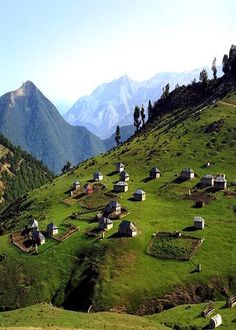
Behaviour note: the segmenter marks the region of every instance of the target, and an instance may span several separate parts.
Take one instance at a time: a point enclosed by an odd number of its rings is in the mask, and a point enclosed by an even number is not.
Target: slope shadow
[[[147,177],[142,180],[139,181],[146,183],[154,179],[151,179],[153,178]]]
[[[107,238],[107,239],[116,238],[120,238],[120,236],[117,231],[116,233],[114,233],[108,237]]]
[[[118,173],[116,172],[118,171],[113,171],[109,173],[108,172],[107,176],[112,176]]]
[[[182,183],[186,181],[188,181],[188,179],[184,179],[180,177],[175,178],[172,182],[173,183],[177,183],[178,184]]]

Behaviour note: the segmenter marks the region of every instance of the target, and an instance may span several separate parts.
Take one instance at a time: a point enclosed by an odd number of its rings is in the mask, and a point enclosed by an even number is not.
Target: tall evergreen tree
[[[229,60],[228,55],[225,54],[222,61],[222,71],[227,75],[229,72]]]
[[[142,105],[140,115],[141,113],[142,126],[146,125],[145,124],[145,114],[144,105]]]
[[[153,113],[153,106],[151,102],[151,100],[149,100],[148,105],[148,109],[147,107],[148,113],[148,119],[150,119],[152,117]]]
[[[136,131],[138,131],[141,123],[140,116],[140,108],[137,106],[135,106],[133,117],[134,117],[134,126],[136,127]]]
[[[115,140],[117,144],[117,148],[120,144],[121,137],[120,132],[120,127],[118,124],[116,128]]]
[[[213,77],[215,81],[217,79],[217,75],[216,60],[216,56],[213,61],[212,66],[211,68],[213,72]]]
[[[208,76],[207,72],[205,68],[204,67],[200,73],[199,78],[199,80],[205,85],[207,85],[208,80]]]

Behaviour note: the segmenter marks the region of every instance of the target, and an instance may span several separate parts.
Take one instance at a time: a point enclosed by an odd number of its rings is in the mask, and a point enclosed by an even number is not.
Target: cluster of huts
[[[99,229],[102,231],[107,231],[113,228],[113,221],[109,217],[110,214],[117,216],[121,215],[122,210],[121,205],[119,202],[115,201],[110,201],[106,206],[104,210],[104,215],[99,218],[98,223]],[[128,220],[124,220],[119,224],[118,231],[118,235],[120,236],[133,237],[137,235],[137,229],[133,223],[134,222],[132,222]]]
[[[39,229],[38,221],[35,219],[31,219],[28,227],[29,231],[29,236],[32,241],[34,245],[41,245],[45,243],[45,236]],[[50,237],[58,234],[58,228],[55,224],[51,223],[50,222],[47,226],[47,230],[46,232],[48,237]]]
[[[203,175],[201,179],[200,178],[200,183],[201,187],[212,187],[216,189],[222,190],[226,189],[227,185],[227,181],[224,173],[221,174],[215,174],[217,175],[207,174]],[[190,168],[185,168],[182,172],[181,170],[180,178],[183,180],[190,180],[194,178],[196,176],[195,175],[194,171]]]

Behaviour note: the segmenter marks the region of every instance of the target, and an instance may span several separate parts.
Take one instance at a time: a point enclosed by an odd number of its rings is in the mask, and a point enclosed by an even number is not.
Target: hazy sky
[[[211,64],[214,57],[217,56],[217,64],[221,64],[223,54],[228,52],[231,45],[236,43],[236,0],[231,0],[127,0],[0,0],[0,94],[18,88],[25,80],[32,80],[50,100],[60,99],[74,101],[81,95],[90,94],[94,88],[103,82],[110,81],[122,75],[128,74],[133,79],[142,80],[151,78],[155,73],[163,71],[185,71]]]

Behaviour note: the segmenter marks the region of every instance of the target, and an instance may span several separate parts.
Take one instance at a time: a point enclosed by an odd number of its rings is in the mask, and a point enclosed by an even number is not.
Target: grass
[[[169,259],[186,260],[190,259],[192,255],[197,247],[199,240],[193,237],[187,236],[175,237],[171,234],[163,236],[159,234],[152,238],[148,245],[147,249],[147,253],[155,257]]]
[[[67,328],[73,328],[86,330],[87,329],[94,329],[98,330],[102,329],[133,329],[162,330],[169,329],[165,326],[160,324],[154,320],[145,319],[141,317],[124,314],[112,313],[95,313],[87,314],[63,310],[44,304],[40,304],[15,311],[0,313],[0,325],[5,328],[10,330],[13,326],[21,329],[39,327],[45,329],[51,329],[56,327],[56,329]]]
[[[39,220],[40,230],[45,229],[48,223],[53,222],[60,227],[70,222],[81,229],[62,243],[47,242],[38,256],[25,255],[12,246],[8,235],[0,237],[0,254],[5,253],[8,257],[0,263],[1,287],[0,303],[1,309],[23,307],[40,302],[53,302],[58,305],[62,304],[69,290],[71,277],[76,273],[77,278],[72,289],[82,281],[86,268],[92,261],[88,252],[85,259],[81,259],[81,253],[90,249],[104,247],[104,251],[96,260],[95,265],[99,270],[99,278],[95,283],[93,299],[95,307],[99,310],[108,310],[112,308],[136,314],[146,302],[150,303],[154,299],[162,298],[181,287],[186,288],[196,283],[215,286],[215,299],[236,290],[236,284],[229,286],[229,279],[236,275],[234,231],[236,224],[236,197],[229,198],[221,191],[212,194],[212,199],[203,209],[195,209],[193,200],[185,199],[189,192],[199,181],[201,176],[207,173],[225,173],[229,183],[236,179],[235,165],[236,161],[236,152],[232,141],[236,140],[236,108],[220,103],[215,107],[209,107],[196,116],[176,123],[170,115],[165,116],[152,128],[111,152],[99,156],[92,160],[85,161],[76,169],[60,177],[29,194],[28,199],[33,202],[17,217],[18,224],[23,223],[30,215]],[[96,213],[92,206],[90,211],[84,208],[91,204],[95,207],[102,206],[107,202],[92,195],[88,201],[78,201],[69,206],[62,203],[74,181],[79,180],[82,186],[90,179],[93,172],[97,170],[102,172],[107,191],[112,190],[114,182],[118,181],[120,175],[113,173],[115,161],[123,161],[130,176],[128,192],[119,194],[118,201],[131,212],[126,218],[134,222],[138,230],[138,236],[134,238],[115,238],[120,220],[114,220],[114,226],[105,236],[104,240],[88,237],[85,233],[97,227],[97,223],[91,221]],[[205,238],[204,243],[189,263],[154,258],[146,254],[146,248],[152,234],[158,231],[184,231],[193,224],[193,219],[197,214],[205,218],[205,229],[193,233],[198,238]],[[196,174],[196,179],[179,183],[174,182],[182,168],[192,167]],[[225,120],[220,132],[204,133],[206,126],[222,118]],[[139,188],[146,192],[146,200],[140,204],[132,200],[133,192]],[[161,178],[153,180],[147,180],[150,168],[157,165],[161,172]],[[202,264],[202,273],[192,272],[195,267],[193,264]],[[86,211],[86,216],[71,220],[71,215],[76,212],[82,215]],[[202,166],[208,161],[216,164],[208,170]],[[235,94],[226,100],[235,100]],[[190,230],[189,235],[194,235]]]

